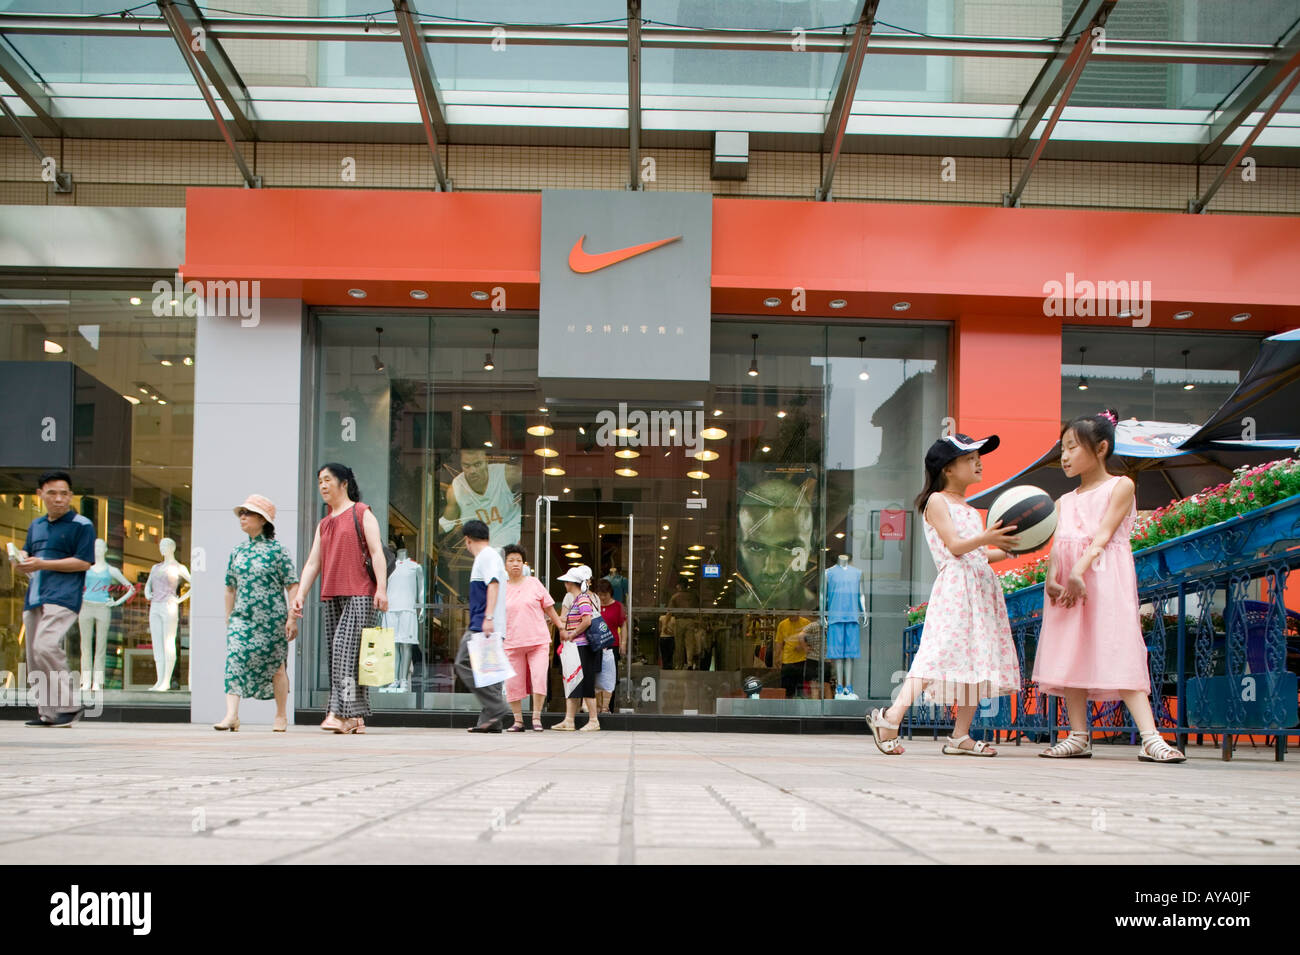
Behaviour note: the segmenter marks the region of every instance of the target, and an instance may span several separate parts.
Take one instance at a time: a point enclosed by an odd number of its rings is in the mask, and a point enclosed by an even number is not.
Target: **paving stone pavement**
[[[40,729],[0,720],[0,863],[581,863],[1121,863],[1300,863],[1300,754],[1276,764],[1268,750],[1242,750],[1227,764],[1213,747],[1195,748],[1181,767],[1138,763],[1135,748],[1100,746],[1092,760],[1049,761],[1036,758],[1041,745],[1003,746],[997,759],[944,757],[932,741],[914,740],[903,757],[880,756],[866,737],[634,732],[511,734],[484,737],[445,729],[373,729],[363,737],[337,737],[301,725],[282,735],[247,725],[238,734],[216,733],[206,726],[84,722],[70,729]]]

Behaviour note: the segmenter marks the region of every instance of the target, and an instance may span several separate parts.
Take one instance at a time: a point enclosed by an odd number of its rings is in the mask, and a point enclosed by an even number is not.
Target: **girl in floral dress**
[[[904,753],[898,738],[899,722],[918,697],[934,703],[957,706],[953,734],[941,749],[945,755],[996,756],[994,748],[971,739],[968,732],[980,700],[1019,691],[1020,673],[1002,590],[989,562],[1004,559],[1017,542],[1012,527],[1002,528],[1000,523],[985,531],[980,513],[964,501],[966,488],[982,479],[981,453],[989,453],[1000,444],[996,435],[977,441],[959,433],[937,440],[926,453],[927,486],[915,503],[923,514],[926,539],[938,570],[928,604],[920,647],[901,690],[889,710],[873,709],[867,720],[878,748],[888,756]]]
[[[1142,745],[1138,757],[1141,761],[1179,763],[1186,758],[1158,732],[1149,699],[1150,680],[1145,642],[1140,629],[1136,575],[1130,540],[1135,514],[1135,487],[1130,477],[1109,475],[1105,461],[1113,454],[1117,413],[1111,410],[1074,419],[1061,432],[1061,465],[1067,477],[1079,477],[1081,486],[1057,500],[1058,519],[1045,587],[1045,604],[1033,675],[1043,693],[1065,698],[1071,731],[1067,737],[1038,755],[1050,758],[1087,758],[1093,755],[1088,721],[1088,700],[1123,700],[1141,733]]]

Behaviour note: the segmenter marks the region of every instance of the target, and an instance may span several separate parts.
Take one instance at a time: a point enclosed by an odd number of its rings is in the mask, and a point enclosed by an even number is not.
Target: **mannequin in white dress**
[[[85,575],[82,608],[79,615],[81,658],[81,690],[99,691],[103,690],[107,640],[111,622],[111,611],[131,598],[135,592],[134,587],[117,567],[106,562],[107,544],[103,539],[96,539],[94,545],[95,561]],[[110,588],[117,583],[127,588],[123,595],[115,600],[110,597]]]
[[[405,547],[397,551],[395,566],[388,582],[388,609],[384,615],[383,626],[393,629],[396,654],[395,682],[382,688],[380,692],[410,692],[409,673],[413,656],[413,649],[419,642],[420,625],[424,619],[425,587],[425,576],[423,568],[419,563],[409,558]]]
[[[181,581],[189,584],[191,578],[188,569],[175,559],[175,542],[169,538],[163,538],[159,545],[162,561],[151,568],[145,588],[145,597],[151,601],[150,630],[158,680],[149,691],[168,691],[177,657],[177,638],[180,604],[189,599],[191,591],[188,587],[183,594],[179,593]]]

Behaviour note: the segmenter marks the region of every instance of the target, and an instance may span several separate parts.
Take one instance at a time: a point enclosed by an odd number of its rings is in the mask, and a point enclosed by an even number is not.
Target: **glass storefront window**
[[[74,508],[93,521],[106,554],[100,582],[87,580],[89,600],[67,638],[68,664],[105,690],[104,703],[189,703],[189,630],[187,602],[152,616],[146,592],[151,570],[164,561],[163,541],[174,542],[176,562],[185,568],[192,545],[190,531],[195,319],[154,315],[149,281],[141,281],[138,289],[88,291],[0,289],[0,387],[5,393],[4,441],[0,441],[0,537],[22,548],[28,525],[44,512],[35,490],[38,473],[55,466],[73,474]],[[28,579],[5,562],[0,582],[0,679],[6,688],[23,687],[17,673],[25,658],[22,607]],[[178,572],[181,598],[187,589]]]
[[[450,666],[465,620],[469,559],[458,527],[472,517],[488,522],[494,547],[519,541],[533,570],[560,604],[566,592],[557,577],[578,563],[609,580],[631,621],[618,655],[613,710],[664,714],[856,714],[868,698],[887,699],[900,668],[906,607],[927,594],[934,574],[908,504],[921,486],[923,451],[947,414],[947,326],[779,324],[766,320],[714,322],[710,381],[655,401],[628,401],[617,381],[587,384],[582,395],[538,380],[538,323],[534,316],[401,315],[348,312],[317,315],[319,397],[314,465],[336,459],[354,468],[393,545],[420,568],[418,641],[400,656],[397,683],[371,695],[372,708],[442,713],[477,708]],[[328,692],[328,666],[320,639],[306,641],[307,697],[322,708]],[[829,629],[827,592],[850,579],[852,620]],[[548,708],[564,708],[558,667],[551,663]],[[850,684],[860,701],[835,701],[835,686]]]

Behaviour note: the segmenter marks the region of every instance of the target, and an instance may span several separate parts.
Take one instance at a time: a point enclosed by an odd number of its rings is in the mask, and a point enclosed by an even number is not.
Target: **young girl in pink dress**
[[[1002,590],[989,562],[1004,559],[1015,544],[1014,527],[984,529],[980,513],[964,501],[966,488],[982,479],[981,453],[993,451],[1000,441],[996,435],[977,441],[960,434],[936,440],[926,454],[927,486],[915,503],[924,516],[924,534],[939,571],[930,595],[920,647],[897,698],[886,712],[876,708],[866,717],[878,749],[889,756],[903,753],[897,729],[907,710],[922,693],[931,702],[957,706],[953,734],[942,748],[943,754],[992,757],[997,752],[982,741],[972,741],[968,731],[980,701],[1020,690],[1020,672]]]
[[[1123,700],[1141,733],[1140,761],[1181,763],[1186,757],[1166,742],[1156,728],[1150,703],[1147,652],[1140,627],[1136,575],[1129,539],[1136,514],[1134,482],[1128,477],[1109,475],[1105,462],[1114,452],[1116,412],[1108,410],[1100,414],[1076,418],[1061,432],[1062,468],[1067,476],[1080,478],[1080,486],[1057,500],[1057,524],[1045,588],[1045,602],[1033,676],[1043,693],[1065,698],[1072,732],[1065,738],[1038,755],[1051,758],[1092,757],[1091,737],[1087,722],[1088,700]]]

